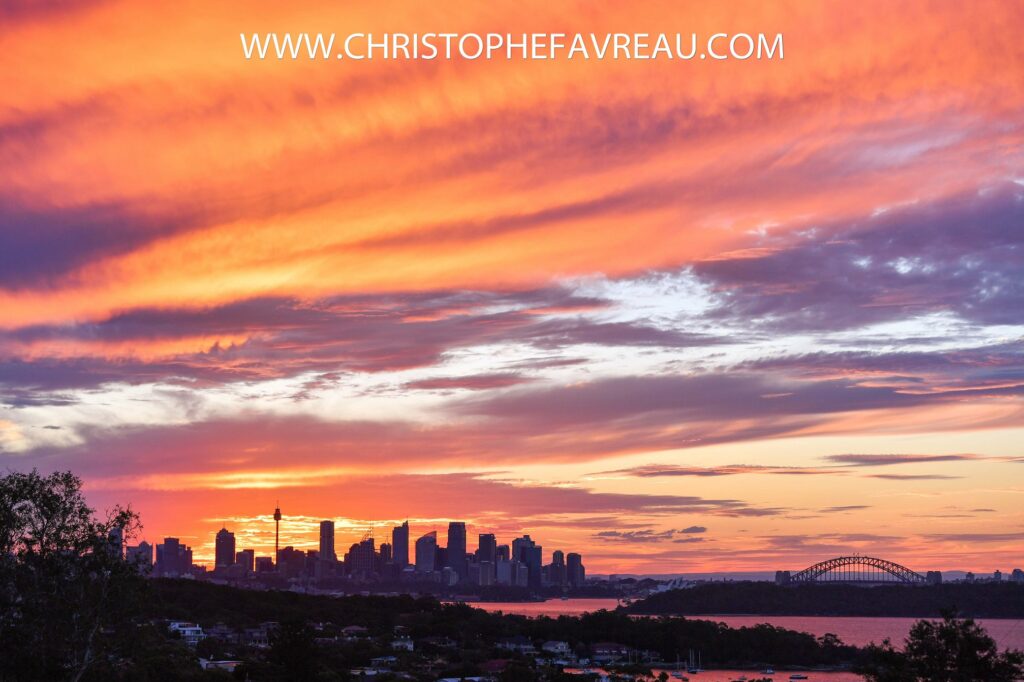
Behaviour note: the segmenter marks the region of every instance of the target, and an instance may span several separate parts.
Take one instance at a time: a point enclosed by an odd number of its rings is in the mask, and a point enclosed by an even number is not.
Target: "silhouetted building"
[[[529,585],[529,575],[526,565],[519,561],[499,558],[495,567],[495,583],[499,585],[525,587]]]
[[[564,587],[568,585],[567,576],[567,570],[564,555],[561,550],[555,550],[552,555],[552,562],[547,568],[547,580],[550,585],[558,587]]]
[[[783,570],[777,570],[775,574],[775,583],[778,585],[788,585],[791,580],[791,572]]]
[[[381,566],[392,562],[392,544],[384,542],[379,546],[379,559]]]
[[[245,549],[238,552],[237,551],[235,563],[242,568],[243,572],[251,573],[255,571],[255,554],[253,549]]]
[[[124,529],[119,526],[113,526],[108,533],[108,542],[111,553],[115,556],[120,557],[124,557]]]
[[[274,571],[275,567],[273,558],[268,556],[263,556],[259,557],[255,557],[255,573],[266,573]]]
[[[234,534],[227,530],[225,526],[217,532],[215,542],[215,570],[222,570],[227,568],[234,564],[236,551]]]
[[[927,583],[933,585],[937,585],[942,583],[942,575],[941,571],[927,571],[926,575],[926,579]]]
[[[494,564],[496,560],[496,540],[494,534],[480,534],[478,537],[478,546],[476,554],[476,558],[478,562],[487,562]]]
[[[402,569],[409,564],[409,525],[407,520],[400,526],[393,527],[392,534],[393,562]]]
[[[296,550],[292,546],[288,546],[278,552],[277,570],[286,577],[291,578],[302,576],[306,574],[306,553],[300,550]]]
[[[449,522],[447,549],[447,559],[444,565],[452,568],[460,580],[467,576],[466,538],[466,526],[464,522],[453,522]]]
[[[137,546],[130,546],[126,548],[126,560],[130,563],[134,564],[139,568],[139,572],[145,575],[152,573],[153,567],[153,547],[145,541],[141,541]]]
[[[373,538],[369,537],[351,546],[345,561],[347,571],[350,576],[362,577],[364,578],[373,574],[375,567],[375,542]]]
[[[176,577],[190,574],[192,569],[192,549],[179,543],[179,538],[164,538],[164,543],[156,545],[156,562],[154,566],[155,575],[163,577]]]
[[[323,560],[331,562],[336,561],[337,557],[335,550],[335,526],[333,521],[329,520],[325,520],[320,522],[320,530],[319,557]]]
[[[501,559],[508,560],[511,558],[510,553],[510,549],[509,545],[505,544],[501,544],[496,546],[496,556],[495,558],[496,562]]]
[[[534,542],[528,534],[516,539],[512,542],[512,557],[526,566],[528,573],[528,585],[534,588],[541,587],[542,571],[542,547]]]
[[[585,566],[583,565],[581,555],[577,553],[569,553],[566,558],[566,575],[569,586],[574,587],[581,587],[585,584],[586,578]]]
[[[433,571],[435,566],[435,557],[437,549],[437,535],[436,531],[432,531],[417,539],[415,545],[415,563],[417,572],[427,573]]]

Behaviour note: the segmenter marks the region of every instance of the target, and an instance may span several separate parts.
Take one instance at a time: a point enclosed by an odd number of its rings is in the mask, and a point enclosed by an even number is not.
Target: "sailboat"
[[[687,673],[696,674],[703,671],[700,662],[700,653],[698,650],[695,663],[694,652],[691,648],[689,651],[689,660],[687,669]]]

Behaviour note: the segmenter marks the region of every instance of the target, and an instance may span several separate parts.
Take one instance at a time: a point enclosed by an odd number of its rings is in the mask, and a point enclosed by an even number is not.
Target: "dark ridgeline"
[[[653,615],[748,614],[767,615],[823,616],[938,617],[945,610],[955,610],[973,617],[998,618],[1024,618],[1024,584],[1010,581],[967,582],[915,585],[892,584],[863,587],[851,584],[815,583],[786,586],[765,582],[726,581],[700,583],[688,588],[664,591],[635,602],[628,607],[631,613]]]

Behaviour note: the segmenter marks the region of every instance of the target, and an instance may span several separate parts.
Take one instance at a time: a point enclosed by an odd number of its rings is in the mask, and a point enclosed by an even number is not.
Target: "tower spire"
[[[280,570],[279,566],[280,560],[279,537],[279,531],[280,521],[282,517],[279,502],[277,500],[274,512],[275,528],[275,569]]]

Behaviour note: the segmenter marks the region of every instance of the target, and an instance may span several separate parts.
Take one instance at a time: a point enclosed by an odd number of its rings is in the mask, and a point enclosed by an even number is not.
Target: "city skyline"
[[[331,520],[320,520],[317,548],[301,549],[287,542],[283,548],[278,547],[279,538],[276,527],[274,552],[270,555],[258,554],[256,548],[238,546],[234,533],[224,525],[215,534],[215,559],[205,564],[180,537],[165,537],[162,542],[152,544],[143,539],[134,544],[126,544],[122,533],[115,529],[108,539],[129,562],[136,564],[144,576],[202,578],[245,584],[260,584],[260,580],[273,579],[277,586],[296,580],[302,584],[335,585],[341,580],[389,585],[405,583],[406,587],[434,583],[442,589],[503,587],[538,591],[545,588],[575,589],[586,587],[586,570],[581,553],[574,551],[550,550],[551,563],[544,563],[543,547],[527,534],[500,545],[494,533],[477,533],[477,546],[469,552],[466,522],[450,521],[444,544],[440,543],[436,529],[427,531],[416,538],[411,537],[409,521],[391,527],[389,538],[377,545],[371,532],[364,533],[342,556],[336,550],[335,523]],[[283,517],[279,508],[275,508],[273,517],[276,525]]]
[[[811,1],[595,5],[592,1],[399,5],[384,13],[360,4],[219,3],[68,0],[0,8],[0,44],[13,68],[0,70],[0,468],[75,472],[97,511],[130,503],[150,545],[175,536],[201,563],[216,563],[216,532],[227,526],[237,546],[275,557],[275,508],[281,508],[281,549],[316,547],[323,519],[334,523],[338,555],[368,531],[411,521],[411,542],[454,521],[509,539],[526,533],[583,554],[592,573],[689,573],[800,569],[824,558],[864,552],[924,570],[1008,571],[1024,562],[1024,51],[1021,3],[873,0],[842,7]],[[238,34],[289,30],[410,33],[428,29],[470,33],[760,33],[786,36],[784,60],[467,60],[245,59]]]

